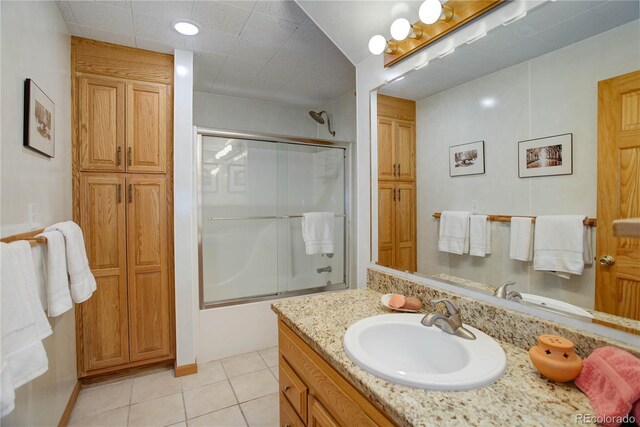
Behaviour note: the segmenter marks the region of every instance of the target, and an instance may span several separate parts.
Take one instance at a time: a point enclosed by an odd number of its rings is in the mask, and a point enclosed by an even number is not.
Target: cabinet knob
[[[613,256],[609,255],[603,255],[599,260],[599,261],[602,266],[611,266],[615,263],[615,259]]]
[[[395,178],[396,174],[396,164],[393,164],[393,175]]]
[[[286,385],[285,384],[282,388],[282,390],[285,394],[290,388],[290,386]]]

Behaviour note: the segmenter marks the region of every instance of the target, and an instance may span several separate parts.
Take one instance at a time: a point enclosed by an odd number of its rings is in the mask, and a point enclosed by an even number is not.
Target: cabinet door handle
[[[397,200],[396,199],[396,190],[394,187],[393,192],[393,201]]]
[[[282,388],[282,390],[285,394],[290,388],[290,386],[286,385],[285,384]]]
[[[117,185],[117,190],[116,203],[119,204],[122,202],[122,185],[120,184]]]
[[[396,165],[394,162],[393,167],[393,175],[395,178],[396,174]]]
[[[398,189],[398,201],[401,201],[401,189]]]
[[[127,158],[127,165],[130,166],[132,165],[132,147],[128,147]]]
[[[132,203],[133,201],[133,189],[132,184],[129,184],[128,187],[128,203]]]
[[[117,148],[117,166],[120,166],[122,163],[122,148],[123,147],[119,146]]]

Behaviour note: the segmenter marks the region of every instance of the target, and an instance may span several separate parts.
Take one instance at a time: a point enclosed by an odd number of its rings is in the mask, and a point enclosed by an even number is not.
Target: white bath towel
[[[70,286],[70,291],[72,298],[75,303],[80,303],[86,301],[93,293],[96,289],[96,281],[90,270],[83,238],[82,231],[78,225],[71,221],[54,224],[44,230],[49,231],[58,230],[63,234],[65,241],[67,264]]]
[[[557,216],[538,216],[536,220],[534,246],[534,270],[546,271],[567,279],[572,275],[580,275],[584,272],[585,258],[585,238],[584,215],[559,215]]]
[[[39,234],[47,239],[46,249],[43,256],[45,268],[48,313],[49,317],[56,317],[71,309],[73,305],[69,287],[69,279],[67,271],[67,261],[64,236],[57,229]]]
[[[469,252],[469,221],[470,213],[462,211],[443,211],[440,218],[438,249],[443,252],[447,252],[457,254],[463,254]]]
[[[307,255],[320,254],[334,254],[334,216],[332,212],[309,212],[303,214],[302,223],[302,233]]]
[[[470,244],[470,255],[483,257],[491,253],[491,223],[488,219],[488,215],[472,215],[470,219],[470,236],[469,240]]]
[[[51,329],[37,294],[35,274],[30,245],[25,240],[8,244],[1,243],[0,248],[1,279],[0,286],[1,321],[0,332],[2,350],[0,358],[0,412],[3,417],[14,409],[15,389],[44,373],[48,368],[48,362],[42,339],[51,334]]]
[[[510,238],[510,250],[509,255],[511,259],[527,262],[533,260],[533,229],[534,231],[532,218],[522,217],[511,217]]]

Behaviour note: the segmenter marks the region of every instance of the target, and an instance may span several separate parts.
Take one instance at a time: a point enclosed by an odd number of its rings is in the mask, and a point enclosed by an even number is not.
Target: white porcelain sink
[[[467,390],[487,385],[500,378],[506,368],[506,357],[504,351],[496,341],[481,331],[467,325],[463,325],[475,334],[477,340],[468,340],[444,332],[435,326],[429,327],[420,324],[423,314],[387,314],[360,319],[345,332],[343,346],[350,359],[363,369],[379,377],[392,382],[413,387],[436,390]]]
[[[534,303],[539,305],[571,314],[574,314],[590,318],[594,317],[591,313],[581,308],[571,304],[558,300],[542,296],[531,294],[521,293],[522,299],[527,302]]]

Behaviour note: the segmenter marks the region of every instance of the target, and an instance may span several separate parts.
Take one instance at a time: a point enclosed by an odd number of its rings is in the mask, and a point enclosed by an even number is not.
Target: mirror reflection
[[[640,238],[614,237],[613,220],[640,216],[640,26],[637,1],[546,2],[517,21],[497,29],[446,56],[438,58],[379,89],[372,110],[372,202],[372,260],[377,264],[455,283],[526,304],[592,319],[600,323],[640,331]]]

